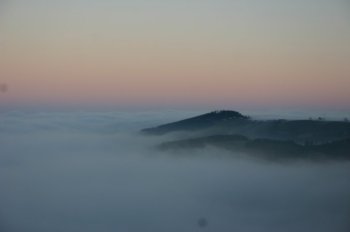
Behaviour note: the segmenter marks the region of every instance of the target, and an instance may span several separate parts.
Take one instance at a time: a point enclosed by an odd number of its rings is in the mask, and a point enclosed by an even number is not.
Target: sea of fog
[[[97,112],[33,113],[9,112],[0,114],[0,232],[110,232],[120,231],[181,232],[194,231],[230,232],[234,231],[245,232],[346,232],[350,231],[350,162],[311,163],[307,162],[277,163],[258,161],[242,158],[232,158],[223,151],[212,148],[188,152],[188,156],[183,154],[179,157],[174,154],[156,151],[153,146],[171,137],[146,137],[137,133],[140,129],[196,115],[194,112],[168,111],[164,112]]]

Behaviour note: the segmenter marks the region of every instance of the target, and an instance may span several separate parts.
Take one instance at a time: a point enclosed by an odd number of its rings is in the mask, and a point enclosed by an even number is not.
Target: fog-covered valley
[[[157,136],[146,136],[139,133],[140,129],[149,127],[191,116],[193,112],[172,111],[168,112],[118,112],[98,113],[94,112],[38,113],[22,113],[18,112],[0,113],[0,231],[9,232],[25,232],[126,231],[239,231],[243,232],[266,231],[293,231],[308,232],[349,231],[350,203],[350,162],[307,162],[277,163],[246,158],[240,153],[235,159],[226,151],[210,147],[198,150],[182,151],[181,156],[174,155],[174,151],[170,152],[154,149],[157,144],[168,140],[175,135]]]

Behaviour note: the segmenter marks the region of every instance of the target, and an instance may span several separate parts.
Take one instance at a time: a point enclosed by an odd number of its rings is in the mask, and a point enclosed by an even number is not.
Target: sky
[[[97,0],[63,0],[59,1],[41,0],[0,0],[0,107],[34,106],[67,107],[148,107],[231,108],[238,107],[303,108],[350,109],[350,7],[346,0],[248,0],[179,0],[175,1],[157,0]]]

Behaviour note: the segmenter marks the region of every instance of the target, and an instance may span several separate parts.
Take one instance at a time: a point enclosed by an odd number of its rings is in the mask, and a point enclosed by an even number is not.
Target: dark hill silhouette
[[[350,123],[345,121],[308,120],[254,120],[247,116],[241,114],[235,111],[215,111],[213,112],[183,120],[158,126],[153,128],[143,129],[141,133],[153,135],[162,135],[167,133],[183,131],[189,135],[193,134],[195,136],[207,136],[211,135],[224,134],[228,135],[233,134],[240,134],[252,138],[265,138],[279,140],[291,140],[300,143],[323,143],[341,139],[350,138]]]
[[[304,120],[254,120],[238,112],[237,111],[216,111],[179,121],[142,130],[143,134],[160,135],[168,133],[182,131],[180,140],[171,141],[160,144],[156,147],[161,150],[174,150],[200,148],[211,146],[224,149],[235,152],[242,152],[266,159],[278,160],[295,159],[309,159],[314,160],[327,159],[341,159],[350,160],[350,123],[346,121]]]
[[[220,122],[227,120],[246,120],[250,118],[235,111],[223,110],[221,111],[215,111],[194,117],[171,123],[159,126],[152,128],[143,129],[142,132],[149,134],[160,135],[171,132],[178,131],[190,131],[204,129],[211,127]]]

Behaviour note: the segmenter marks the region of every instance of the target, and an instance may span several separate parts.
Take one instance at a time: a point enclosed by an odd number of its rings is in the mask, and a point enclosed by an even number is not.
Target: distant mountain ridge
[[[142,132],[149,134],[160,135],[176,131],[187,131],[205,129],[209,127],[213,126],[219,122],[226,120],[247,120],[250,118],[247,116],[245,116],[240,113],[236,111],[224,110],[214,111],[201,115],[186,119],[171,123],[166,124],[151,128],[143,129]]]
[[[283,159],[287,158],[292,159],[300,158],[309,159],[345,159],[350,160],[350,123],[347,121],[327,121],[323,119],[315,120],[254,120],[250,117],[242,114],[236,111],[223,110],[221,111],[215,111],[175,122],[162,125],[151,128],[144,129],[140,132],[147,135],[162,135],[175,132],[180,132],[181,137],[172,141],[164,142],[156,147],[161,150],[174,150],[203,148],[208,146],[212,146],[235,152],[243,152],[251,154],[258,154],[263,158]]]
[[[340,139],[345,139],[350,137],[350,123],[345,121],[308,120],[286,120],[282,119],[274,120],[255,120],[236,111],[222,110],[224,111],[215,111],[205,114],[171,123],[166,124],[151,128],[143,129],[141,132],[145,134],[154,135],[162,135],[174,132],[184,132],[188,134],[207,136],[218,134],[239,134],[251,138],[264,138],[280,140],[291,140],[300,143],[310,142],[317,143],[323,143]]]

